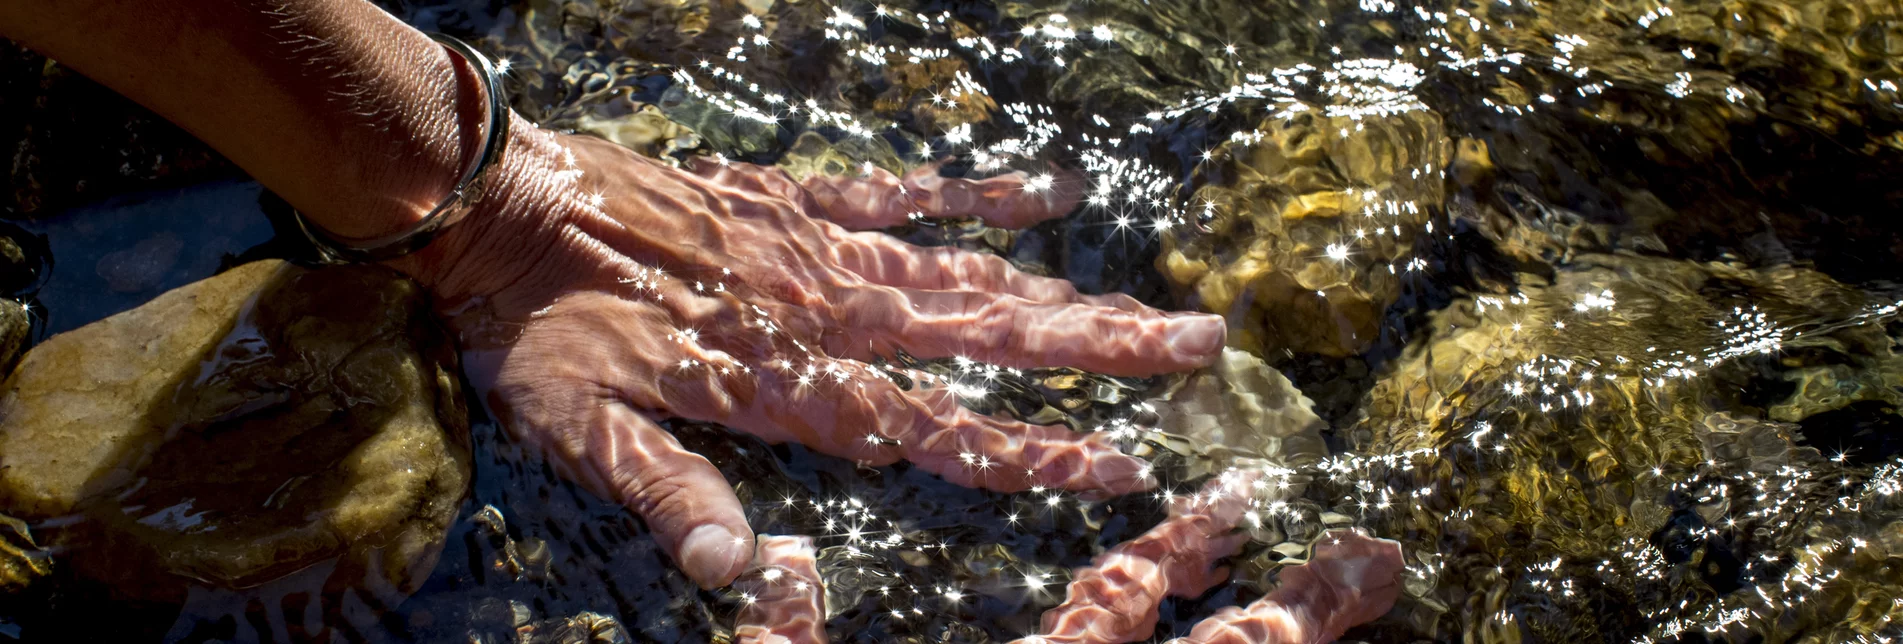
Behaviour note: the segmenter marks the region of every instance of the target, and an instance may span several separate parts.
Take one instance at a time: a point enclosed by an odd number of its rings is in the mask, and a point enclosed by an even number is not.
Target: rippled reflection
[[[551,127],[584,130],[662,159],[701,154],[779,165],[798,175],[904,171],[941,160],[948,174],[1032,173],[1032,188],[1081,181],[1086,206],[1066,219],[1020,232],[922,218],[890,232],[914,242],[982,249],[1095,292],[1122,290],[1156,305],[1221,312],[1232,321],[1232,356],[1193,378],[1126,379],[1062,370],[1016,371],[956,360],[903,363],[954,383],[973,409],[1113,434],[1166,482],[1158,493],[1104,501],[1039,489],[1011,496],[959,488],[903,466],[870,469],[691,423],[673,429],[734,481],[760,532],[813,537],[835,641],[992,641],[1032,632],[1078,565],[1162,520],[1169,499],[1230,466],[1267,472],[1233,581],[1195,600],[1166,600],[1157,636],[1180,635],[1217,608],[1255,600],[1324,530],[1351,525],[1402,543],[1408,566],[1396,610],[1347,636],[1370,641],[1884,640],[1901,634],[1903,541],[1902,301],[1891,284],[1903,263],[1903,94],[1903,6],[1884,0],[1825,3],[1636,0],[939,2],[534,0],[518,3],[417,2],[390,7],[420,27],[458,33],[509,59],[516,110]],[[704,594],[676,573],[630,515],[557,481],[543,462],[485,424],[476,431],[476,486],[433,577],[402,605],[302,607],[305,597],[203,596],[171,630],[209,638],[266,639],[302,618],[354,639],[507,642],[725,639],[748,596],[738,589]]]

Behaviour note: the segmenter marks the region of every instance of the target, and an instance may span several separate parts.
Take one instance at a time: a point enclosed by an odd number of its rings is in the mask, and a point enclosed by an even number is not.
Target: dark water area
[[[1351,526],[1401,543],[1407,566],[1395,609],[1344,636],[1363,642],[1889,641],[1903,633],[1903,287],[1903,5],[1893,1],[1644,0],[895,2],[539,0],[527,2],[401,2],[384,6],[418,28],[450,32],[507,61],[514,109],[545,127],[595,134],[664,160],[706,153],[808,173],[900,172],[942,158],[953,176],[1073,168],[1088,186],[1079,211],[1021,232],[989,229],[974,221],[924,222],[888,231],[911,242],[998,253],[1026,272],[1067,278],[1089,292],[1125,292],[1152,306],[1225,314],[1241,367],[1212,373],[1212,396],[1254,400],[1296,389],[1322,423],[1313,442],[1298,441],[1285,408],[1196,419],[1167,411],[1191,395],[1183,377],[1113,378],[1059,369],[986,374],[994,386],[973,408],[1088,431],[1132,430],[1167,491],[1186,492],[1223,468],[1273,464],[1297,481],[1231,564],[1232,580],[1199,597],[1165,599],[1152,642],[1183,635],[1217,609],[1261,598],[1286,562],[1329,527]],[[339,583],[322,565],[235,590],[197,580],[167,598],[129,598],[85,566],[62,565],[0,604],[0,637],[24,641],[727,642],[741,599],[735,590],[702,591],[676,571],[635,516],[558,478],[542,456],[512,440],[470,399],[469,483],[430,567],[408,592]],[[1040,613],[1062,602],[1070,571],[1164,518],[1156,494],[1097,500],[1040,491],[1008,495],[959,487],[906,465],[870,468],[713,426],[678,421],[668,428],[733,482],[757,532],[815,537],[834,642],[1004,642],[1035,632]],[[0,124],[17,150],[4,233],[19,241],[0,287],[25,304],[30,343],[92,323],[249,260],[297,252],[272,226],[277,207],[214,154],[99,88],[14,50],[5,61]],[[954,379],[983,369],[946,360],[914,365]],[[84,560],[87,549],[53,550],[54,561]]]

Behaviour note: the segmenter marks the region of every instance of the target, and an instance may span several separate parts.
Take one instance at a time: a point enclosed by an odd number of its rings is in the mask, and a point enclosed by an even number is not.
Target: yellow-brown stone
[[[1167,237],[1158,269],[1189,296],[1190,304],[1244,322],[1232,335],[1234,345],[1253,351],[1286,350],[1339,356],[1360,353],[1379,337],[1384,312],[1401,294],[1400,268],[1413,258],[1414,240],[1425,233],[1434,209],[1444,200],[1441,173],[1454,150],[1437,116],[1418,111],[1361,120],[1308,113],[1265,121],[1253,135],[1224,144],[1212,154],[1228,181],[1201,187],[1191,202],[1209,204],[1213,216],[1206,233]]]
[[[173,598],[189,581],[232,588],[254,585],[327,561],[339,561],[330,582],[410,591],[429,572],[468,485],[470,467],[455,351],[436,330],[421,288],[385,269],[365,266],[312,271],[270,260],[249,264],[164,294],[146,305],[49,339],[28,353],[0,391],[0,511],[34,523],[61,517],[58,527],[36,537],[70,556],[73,569],[133,597]]]

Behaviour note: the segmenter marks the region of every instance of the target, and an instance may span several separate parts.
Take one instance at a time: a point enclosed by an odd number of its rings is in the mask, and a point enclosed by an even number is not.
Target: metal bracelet
[[[466,43],[448,35],[432,33],[430,37],[475,66],[486,98],[487,134],[473,160],[447,198],[428,213],[410,229],[375,240],[348,243],[339,241],[320,231],[303,214],[293,210],[292,217],[299,229],[315,248],[319,262],[330,264],[372,263],[397,258],[420,250],[445,228],[463,218],[483,196],[489,170],[502,155],[507,143],[511,113],[500,91],[500,72],[488,58]]]

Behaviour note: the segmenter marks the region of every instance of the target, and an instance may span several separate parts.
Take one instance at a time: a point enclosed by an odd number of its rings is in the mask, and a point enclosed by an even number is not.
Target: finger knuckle
[[[694,483],[701,479],[694,470],[695,459],[705,466],[706,460],[698,455],[684,454],[674,458],[656,459],[632,466],[633,471],[616,472],[624,498],[631,509],[650,521],[667,521],[671,518],[687,516],[693,509],[701,495],[696,493]]]

